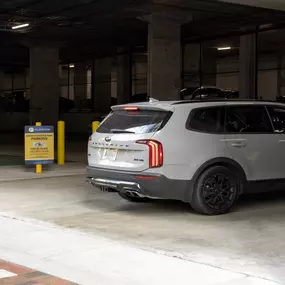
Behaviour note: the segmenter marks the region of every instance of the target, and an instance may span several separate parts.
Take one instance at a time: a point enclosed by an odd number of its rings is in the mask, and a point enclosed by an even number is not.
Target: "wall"
[[[258,85],[258,94],[259,98],[266,100],[276,100],[276,99],[278,92],[278,60],[276,56],[269,56],[265,57],[261,57],[259,60]]]
[[[275,100],[278,93],[278,62],[276,57],[272,56],[260,57],[258,69],[259,67],[258,78],[258,97],[264,100]],[[226,58],[222,60],[219,60],[217,68],[218,68],[217,81],[217,87],[227,89],[239,90],[239,74],[238,69],[239,59],[230,58],[232,59]],[[232,72],[226,72],[228,71],[232,70]],[[236,70],[238,72],[233,72]]]
[[[0,71],[0,90],[25,90],[27,87],[27,82],[25,73],[13,73],[15,74],[10,73],[6,73],[2,71]]]
[[[239,71],[238,73],[239,67],[239,59],[235,57],[230,57],[232,58],[228,58],[220,59],[217,63],[217,87],[224,89],[239,90]]]
[[[27,113],[19,113],[21,112],[13,113],[4,113],[0,112],[0,123],[1,121],[0,127],[0,131],[23,131],[25,125],[29,125],[29,114]]]
[[[111,97],[116,98],[117,98],[117,68],[116,66],[112,66],[111,77]]]
[[[88,128],[89,124],[97,118],[101,116],[103,116],[103,114],[89,113],[67,113],[62,116],[62,120],[64,120],[66,124],[66,132],[73,133],[84,133],[88,132]]]
[[[276,56],[267,56],[259,58],[258,87],[258,96],[265,100],[275,100],[279,90],[278,85],[280,83],[280,90],[281,94],[285,95],[285,70],[278,72],[278,60]],[[217,60],[217,76],[216,74],[217,87],[229,89],[239,90],[239,59],[236,57],[226,58]],[[133,56],[133,79],[137,79],[133,81],[133,94],[147,92],[147,58],[145,54]],[[67,132],[87,132],[89,123],[101,114],[89,113],[69,113],[62,116],[66,122]],[[2,123],[0,125],[0,131],[22,131],[25,125],[29,124],[29,113],[0,113],[0,119]],[[199,60],[197,57],[197,45],[193,45],[186,49],[185,62],[185,70],[194,74],[188,78],[190,83],[199,84],[195,80],[194,75],[197,71],[197,64]],[[116,80],[117,76],[115,66],[112,71],[112,96],[116,98],[117,90],[117,84]],[[4,75],[0,73],[0,84],[7,85],[8,75]],[[22,77],[15,76],[15,86],[20,87],[24,81]],[[73,69],[71,67],[70,72],[70,82],[73,84],[74,77]],[[73,85],[69,89],[71,99],[74,97],[73,91]],[[61,73],[62,83],[66,82],[67,78]],[[27,86],[30,78],[27,75]]]
[[[86,133],[88,130],[88,125],[94,120],[104,114],[86,113],[69,113],[67,114],[63,114],[62,118],[66,123],[66,131],[72,133]],[[24,113],[16,112],[14,113],[0,113],[0,121],[5,123],[0,123],[0,132],[15,131],[13,132],[23,131],[25,125],[29,125],[29,113]]]
[[[258,87],[258,96],[265,100],[275,100],[278,93],[278,69],[278,61],[276,56],[271,56],[267,55],[259,58]],[[216,86],[220,88],[226,89],[239,90],[239,57],[227,57],[222,59],[217,60],[217,65]],[[200,53],[199,45],[195,44],[185,46],[184,66],[185,72],[189,76],[185,75],[185,87],[195,87],[199,86],[199,51]],[[147,92],[147,57],[143,55],[138,55],[133,58],[133,81],[133,94]],[[285,69],[281,74],[283,81],[283,86],[280,90],[282,95],[285,95]]]

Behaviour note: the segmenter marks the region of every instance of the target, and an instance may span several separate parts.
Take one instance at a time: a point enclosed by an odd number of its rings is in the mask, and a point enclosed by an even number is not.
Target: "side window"
[[[269,133],[273,132],[271,123],[267,112],[265,106],[248,106],[237,106],[227,107],[225,129],[226,133]]]
[[[225,109],[222,107],[212,107],[208,108],[201,108],[193,110],[191,113],[190,121],[188,127],[190,129],[203,132],[212,133],[222,133],[224,130],[224,119]]]
[[[279,133],[285,133],[285,108],[283,108],[278,106],[270,107],[272,106],[268,107],[269,114],[270,114],[274,129],[274,132]]]

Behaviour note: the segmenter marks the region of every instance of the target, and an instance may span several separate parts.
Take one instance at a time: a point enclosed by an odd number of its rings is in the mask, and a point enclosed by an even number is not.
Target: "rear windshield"
[[[142,110],[140,111],[128,111],[121,110],[113,112],[109,115],[107,119],[103,122],[97,130],[98,133],[127,133],[142,134],[155,132],[159,130],[166,124],[172,113],[167,111]]]

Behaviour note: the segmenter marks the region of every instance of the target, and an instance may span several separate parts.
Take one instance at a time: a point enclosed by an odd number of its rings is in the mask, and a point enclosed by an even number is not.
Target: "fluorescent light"
[[[233,49],[229,46],[225,46],[227,47],[218,47],[217,50],[220,51],[227,50],[229,50]]]
[[[74,68],[76,66],[74,64],[70,64],[69,66],[70,68]]]
[[[27,27],[31,24],[27,23],[24,23],[26,24],[20,24],[12,27],[13,31],[14,30],[22,28]]]

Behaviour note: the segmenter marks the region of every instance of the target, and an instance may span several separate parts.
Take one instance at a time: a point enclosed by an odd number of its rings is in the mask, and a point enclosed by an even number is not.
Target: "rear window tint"
[[[208,108],[202,108],[196,109],[191,112],[191,118],[188,127],[190,129],[202,132],[215,133],[222,133],[224,130],[224,123],[225,109],[222,107],[212,107]]]
[[[134,111],[129,111],[119,110],[121,111],[116,111],[109,115],[107,119],[101,124],[97,131],[99,133],[125,133],[130,132],[128,133],[142,134],[155,132],[159,130],[166,124],[172,113],[165,111],[154,111],[150,110]]]

